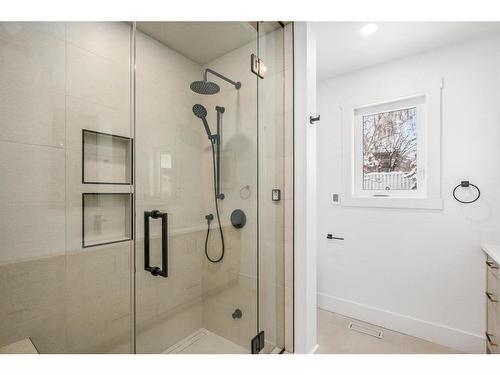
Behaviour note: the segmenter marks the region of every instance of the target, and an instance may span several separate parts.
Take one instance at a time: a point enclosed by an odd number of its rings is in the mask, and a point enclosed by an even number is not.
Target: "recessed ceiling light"
[[[376,23],[367,23],[369,24],[365,24],[360,30],[360,34],[363,36],[367,36],[371,35],[377,31],[378,29],[378,24]]]

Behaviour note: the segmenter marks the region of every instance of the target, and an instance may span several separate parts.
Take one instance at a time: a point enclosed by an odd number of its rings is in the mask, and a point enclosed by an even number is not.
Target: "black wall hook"
[[[315,122],[320,121],[320,115],[319,115],[316,117],[310,116],[310,124],[314,124]]]
[[[479,198],[481,194],[481,193],[480,189],[469,181],[461,181],[459,185],[456,186],[453,190],[453,195],[454,199],[461,203],[466,204],[468,204],[476,202]],[[468,201],[464,201],[459,199],[456,195],[456,191],[459,187],[466,188],[470,187],[470,186],[474,187],[477,191],[477,196],[475,199]]]

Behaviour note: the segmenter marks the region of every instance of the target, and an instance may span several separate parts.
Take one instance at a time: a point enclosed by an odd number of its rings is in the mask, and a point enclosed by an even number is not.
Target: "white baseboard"
[[[392,330],[420,338],[442,345],[467,353],[485,353],[485,341],[483,336],[450,327],[385,310],[336,297],[318,292],[318,307],[336,313],[347,316]]]

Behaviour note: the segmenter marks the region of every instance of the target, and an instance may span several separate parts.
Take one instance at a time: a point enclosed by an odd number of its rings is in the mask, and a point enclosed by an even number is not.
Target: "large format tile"
[[[0,228],[0,241],[1,245],[0,262],[11,262],[29,258],[35,258],[64,251],[65,218],[64,211],[65,187],[65,176],[64,169],[65,163],[64,150],[51,147],[28,145],[6,142],[0,142],[0,174],[2,178],[0,185],[0,219],[3,224]]]
[[[35,203],[19,204],[7,207],[0,207],[0,221],[2,224],[0,227],[0,263],[14,263],[20,260],[44,257],[59,254],[65,250],[65,208],[63,202],[58,202],[52,203]]]
[[[51,91],[40,85],[28,85],[17,81],[0,79],[0,140],[21,143],[59,147],[64,147],[65,141],[65,98],[64,93]]]
[[[76,150],[81,151],[82,141],[82,129],[90,130],[110,134],[128,137],[131,137],[131,129],[130,112],[127,110],[119,110],[87,100],[74,97],[68,95],[66,103],[66,129],[67,147]]]
[[[455,350],[414,337],[354,319],[320,309],[318,309],[318,354],[447,354],[460,353]],[[347,328],[350,321],[364,327],[383,332],[383,338],[378,338]]]
[[[203,328],[185,338],[164,351],[165,354],[247,354],[248,350],[230,341]]]
[[[123,64],[118,64],[88,51],[69,44],[67,47],[67,73],[66,86],[68,95],[87,100],[111,107],[116,109],[128,111],[130,104],[130,72],[128,62]]]
[[[102,57],[113,61],[119,64],[128,64],[130,56],[129,52],[130,48],[130,41],[131,27],[129,23],[125,22],[67,22],[67,39],[68,43],[72,44]]]
[[[137,325],[136,340],[137,353],[160,353],[182,339],[196,331],[202,327],[202,306],[200,302],[187,306],[183,307],[176,311],[162,318],[148,322],[138,321]],[[139,314],[136,318],[140,318]]]
[[[461,353],[456,350],[437,344],[424,340],[410,336],[404,335],[404,341],[405,349],[407,353],[421,354],[457,354]]]
[[[50,147],[28,145],[6,142],[0,142],[0,174],[2,178],[0,185],[0,206],[12,206],[18,204],[33,202],[64,202],[65,190],[65,154],[64,150]]]
[[[39,89],[44,89],[53,92],[64,93],[65,69],[65,45],[64,41],[42,32],[36,28],[33,27],[31,23],[3,22],[0,25],[0,80],[13,81],[20,85],[27,87],[35,87]]]
[[[64,25],[53,25],[49,23],[4,22],[0,24],[0,140],[31,144],[64,147],[65,87],[65,44],[63,40],[52,36],[56,34],[60,36],[62,26],[62,38],[64,39]]]
[[[6,264],[0,266],[0,323],[0,346],[30,337],[41,353],[56,353],[64,350],[64,329],[63,322],[65,301],[64,292],[65,263],[63,253],[58,255],[25,261],[18,261]]]

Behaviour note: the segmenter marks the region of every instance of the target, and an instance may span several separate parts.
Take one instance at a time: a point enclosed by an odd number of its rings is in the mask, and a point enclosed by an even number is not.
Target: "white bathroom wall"
[[[500,98],[500,57],[499,36],[466,41],[319,82],[318,87],[318,104],[322,122],[318,127],[318,264],[318,303],[320,307],[468,352],[482,352],[484,348],[485,311],[484,295],[485,281],[483,256],[478,245],[488,231],[497,231],[500,224],[500,199],[497,194],[500,181],[500,133],[498,109]],[[331,204],[331,194],[341,192],[342,180],[341,104],[346,97],[355,98],[356,93],[368,85],[397,85],[401,81],[426,79],[430,77],[443,78],[442,105],[441,183],[444,206],[442,210],[395,209],[335,206]],[[482,198],[473,205],[460,205],[451,195],[452,189],[464,178],[481,187]],[[326,240],[326,232],[345,237],[345,241]]]

